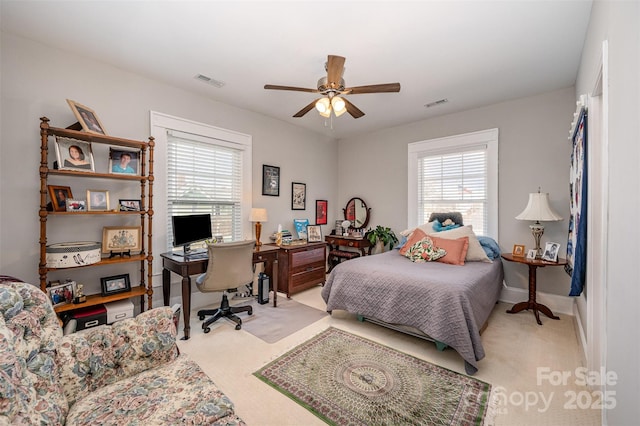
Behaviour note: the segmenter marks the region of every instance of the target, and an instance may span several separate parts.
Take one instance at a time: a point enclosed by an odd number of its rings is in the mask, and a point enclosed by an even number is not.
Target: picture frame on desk
[[[513,246],[512,254],[516,257],[524,257],[525,255],[525,247],[526,246],[517,244]]]
[[[560,247],[560,243],[551,242],[547,242],[541,258],[543,260],[551,262],[558,262],[558,255]]]
[[[529,260],[535,260],[537,256],[537,252],[535,249],[532,249],[528,250],[526,258]]]
[[[308,225],[307,228],[307,242],[322,242],[323,240],[322,234],[321,227],[320,225]]]
[[[122,274],[120,275],[110,276],[101,278],[102,297],[120,293],[129,291],[131,290],[130,279],[129,274]]]

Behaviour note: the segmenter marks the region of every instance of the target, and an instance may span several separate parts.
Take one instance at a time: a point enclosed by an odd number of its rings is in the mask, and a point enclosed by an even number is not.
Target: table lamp
[[[542,253],[540,245],[540,241],[544,231],[544,227],[539,221],[559,221],[563,218],[552,210],[549,204],[549,193],[541,193],[539,188],[538,193],[530,193],[528,203],[524,210],[519,215],[515,217],[518,220],[526,220],[535,221],[535,223],[530,226],[535,242],[536,258],[540,258]]]
[[[255,222],[255,226],[256,246],[261,246],[260,237],[262,225],[261,222],[265,222],[268,220],[266,208],[252,208],[249,220],[252,222]]]

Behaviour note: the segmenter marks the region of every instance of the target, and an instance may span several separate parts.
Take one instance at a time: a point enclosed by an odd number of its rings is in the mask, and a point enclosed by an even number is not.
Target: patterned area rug
[[[334,328],[330,328],[265,366],[254,374],[259,378],[294,400],[330,424],[353,425],[481,425],[491,424],[493,420],[488,413],[491,385],[432,364],[371,341]]]

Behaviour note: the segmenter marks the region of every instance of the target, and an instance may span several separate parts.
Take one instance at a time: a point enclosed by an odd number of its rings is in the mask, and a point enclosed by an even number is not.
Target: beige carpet
[[[249,305],[253,306],[253,315],[247,316],[244,314],[239,314],[243,321],[242,328],[243,330],[261,339],[267,343],[274,343],[294,333],[327,316],[328,313],[284,297],[279,297],[277,301],[277,307],[273,308],[273,302],[271,301],[267,304],[259,304],[256,300],[239,303],[239,305]]]
[[[418,358],[464,374],[464,363],[454,350],[437,351],[434,344],[367,322],[359,322],[354,316],[338,310],[271,345],[244,330],[236,331],[233,324],[226,321],[214,324],[209,335],[202,332],[193,308],[192,313],[190,341],[177,341],[181,351],[195,360],[235,404],[237,414],[251,426],[327,426],[324,421],[253,375],[260,368],[329,327],[335,327],[377,342]],[[566,409],[567,398],[566,392],[592,392],[570,380],[566,385],[552,386],[546,381],[538,384],[537,367],[547,367],[554,371],[573,371],[581,365],[580,351],[575,332],[573,317],[560,314],[561,320],[555,321],[544,318],[542,326],[537,325],[533,313],[523,312],[513,315],[505,312],[512,304],[499,303],[490,317],[488,329],[481,335],[487,356],[479,362],[479,370],[474,378],[490,383],[495,390],[501,388],[508,399],[508,404],[498,407],[495,426],[540,425],[600,425],[600,409]],[[327,308],[320,295],[321,286],[293,295],[294,300],[321,310]],[[546,405],[540,398],[533,404],[525,404],[520,397],[534,395],[552,400]],[[286,296],[279,294],[278,301],[284,300]]]

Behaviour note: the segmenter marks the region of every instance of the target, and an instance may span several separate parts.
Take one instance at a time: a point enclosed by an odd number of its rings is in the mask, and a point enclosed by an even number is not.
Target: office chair
[[[208,264],[207,271],[196,279],[197,288],[202,292],[208,292],[223,291],[221,306],[217,309],[199,310],[197,315],[202,322],[206,316],[211,315],[202,325],[205,334],[211,331],[208,325],[223,317],[230,319],[236,323],[236,330],[241,330],[242,320],[234,314],[242,312],[252,315],[252,306],[230,306],[228,300],[226,291],[234,291],[238,288],[253,282],[254,275],[253,262],[253,251],[256,241],[249,240],[236,242],[208,244]]]

